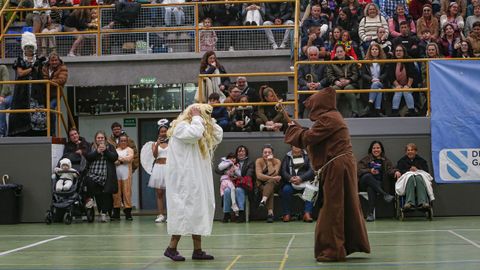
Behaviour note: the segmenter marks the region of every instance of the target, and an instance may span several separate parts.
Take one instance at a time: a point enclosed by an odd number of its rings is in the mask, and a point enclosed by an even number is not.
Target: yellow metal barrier
[[[61,107],[62,103],[62,99],[66,108],[68,117],[73,127],[76,127],[75,121],[74,119],[67,101],[63,94],[62,87],[54,82],[47,80],[19,80],[17,81],[0,81],[0,84],[9,84],[13,85],[26,84],[45,84],[46,98],[46,109],[16,109],[0,110],[0,113],[22,113],[43,112],[47,113],[46,115],[47,129],[47,137],[50,137],[52,135],[50,131],[51,121],[51,117],[50,113],[54,113],[57,114],[56,131],[56,137],[60,137],[61,133],[60,130],[60,120],[62,123],[65,131],[68,137],[68,124],[65,120],[62,113]],[[57,93],[57,106],[56,110],[50,107],[50,94],[51,86],[55,86]]]

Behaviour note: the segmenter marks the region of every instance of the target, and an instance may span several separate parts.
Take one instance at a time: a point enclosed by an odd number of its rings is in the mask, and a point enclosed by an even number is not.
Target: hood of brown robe
[[[314,169],[318,170],[329,160],[343,153],[352,152],[352,148],[348,128],[343,118],[336,108],[336,91],[332,88],[328,87],[309,97],[305,102],[305,107],[310,110],[310,118],[314,123],[310,129],[306,129],[296,125],[288,127],[285,136],[285,142],[287,143],[307,150],[310,159]]]

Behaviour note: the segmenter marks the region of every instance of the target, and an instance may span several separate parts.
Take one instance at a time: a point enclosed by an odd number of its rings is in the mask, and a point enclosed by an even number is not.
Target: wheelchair
[[[423,212],[427,220],[432,221],[433,219],[433,202],[429,198],[428,201],[430,208],[426,209],[427,208],[417,207],[415,206],[409,209],[404,209],[403,207],[405,203],[406,199],[406,196],[401,196],[397,194],[395,194],[395,204],[396,218],[401,221],[404,221],[407,213],[416,212],[421,211],[419,212]]]

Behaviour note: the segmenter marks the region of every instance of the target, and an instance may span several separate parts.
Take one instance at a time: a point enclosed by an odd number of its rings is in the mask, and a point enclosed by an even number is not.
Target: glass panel
[[[89,86],[87,87],[75,87],[75,111],[76,115],[115,114],[122,113],[126,113],[126,86]]]
[[[178,83],[179,84],[143,84],[130,86],[130,112],[140,113],[157,112],[164,112],[181,111],[182,107],[182,84]]]
[[[184,109],[195,102],[194,101],[195,94],[198,89],[198,85],[194,83],[185,83],[183,84],[184,102]]]

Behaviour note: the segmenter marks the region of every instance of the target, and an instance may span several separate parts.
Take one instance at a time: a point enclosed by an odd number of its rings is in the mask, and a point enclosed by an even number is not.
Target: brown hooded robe
[[[330,162],[322,171],[322,179],[324,198],[323,206],[320,211],[315,230],[315,258],[320,261],[342,261],[348,255],[354,252],[363,252],[370,253],[370,249],[367,232],[360,205],[358,194],[356,161],[353,155],[349,132],[345,122],[336,108],[336,93],[334,89],[329,87],[324,89],[313,95],[305,101],[305,107],[310,109],[310,118],[314,123],[310,129],[305,129],[298,125],[289,126],[285,135],[285,142],[300,148],[307,149],[314,171],[318,170],[330,160],[339,155],[348,153]]]

